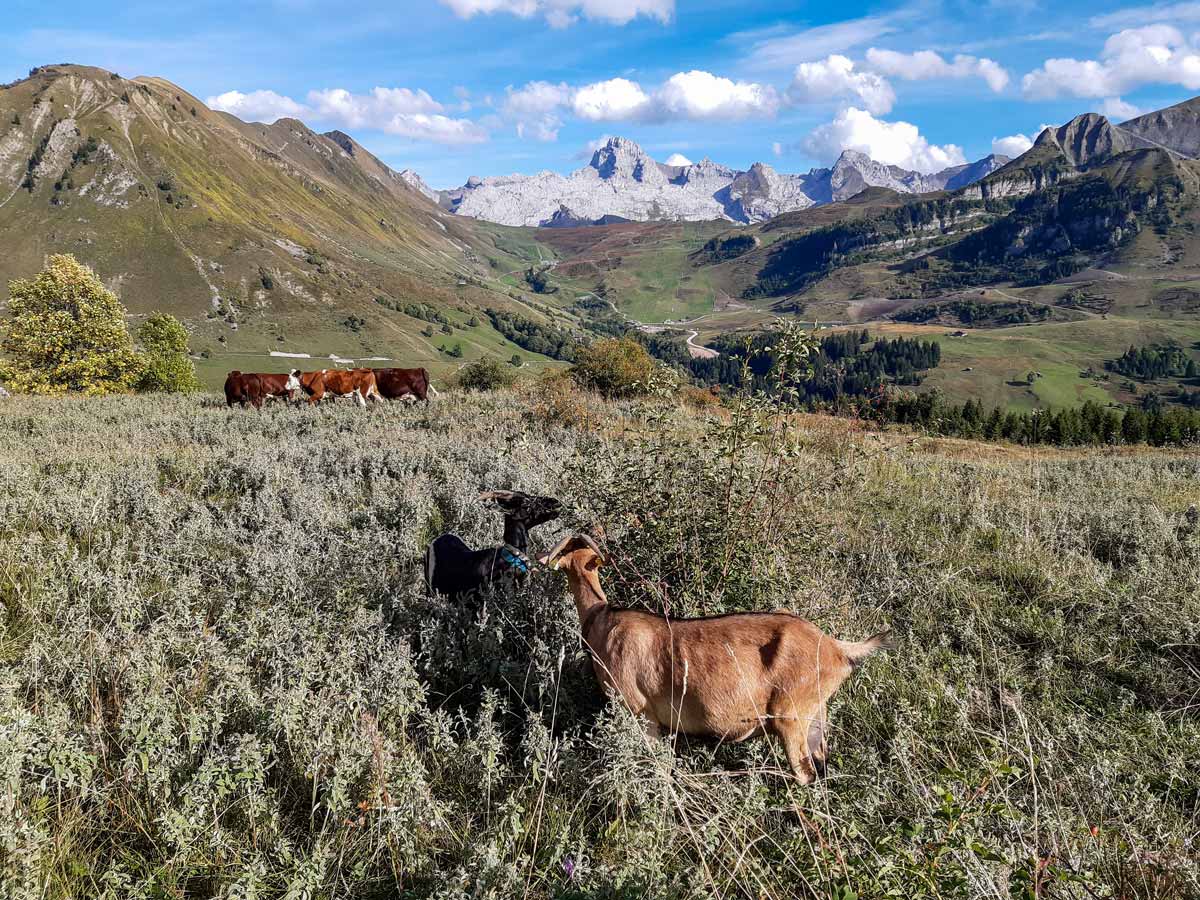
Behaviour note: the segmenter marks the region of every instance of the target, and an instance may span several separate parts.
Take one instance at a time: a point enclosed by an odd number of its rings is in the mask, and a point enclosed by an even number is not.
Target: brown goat
[[[618,693],[633,713],[647,718],[651,735],[680,732],[738,742],[768,733],[783,743],[791,769],[802,783],[809,784],[825,770],[827,702],[861,661],[890,645],[888,631],[861,642],[844,642],[823,634],[814,624],[789,613],[746,613],[695,619],[669,619],[638,610],[611,608],[598,580],[597,570],[605,560],[592,538],[578,534],[565,539],[539,561],[566,572],[580,619],[583,639],[592,657],[594,671],[605,690]]]

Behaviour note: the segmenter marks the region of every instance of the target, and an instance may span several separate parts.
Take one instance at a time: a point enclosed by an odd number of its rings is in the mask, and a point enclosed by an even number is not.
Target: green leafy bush
[[[135,388],[142,392],[192,393],[202,390],[194,366],[188,354],[188,333],[182,324],[174,317],[165,313],[158,313],[149,317],[137,330],[137,339],[142,351],[142,366]]]
[[[625,338],[612,338],[597,341],[580,349],[577,354],[577,361],[571,369],[571,373],[577,384],[586,389],[593,390],[608,398],[628,397],[646,393],[657,364],[644,346],[637,341]]]
[[[490,357],[486,357],[468,364],[459,372],[457,378],[459,386],[467,390],[488,391],[509,387],[516,383],[517,376],[512,366]]]

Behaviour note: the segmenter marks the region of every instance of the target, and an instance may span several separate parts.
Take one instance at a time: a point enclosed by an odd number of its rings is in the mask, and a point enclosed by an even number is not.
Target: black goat
[[[508,491],[489,491],[480,495],[482,500],[494,500],[504,513],[504,542],[502,546],[475,551],[454,533],[440,535],[427,548],[425,559],[425,579],[428,592],[459,598],[481,589],[495,589],[519,585],[527,579],[532,565],[526,554],[529,530],[558,517],[563,509],[561,503],[553,498]]]

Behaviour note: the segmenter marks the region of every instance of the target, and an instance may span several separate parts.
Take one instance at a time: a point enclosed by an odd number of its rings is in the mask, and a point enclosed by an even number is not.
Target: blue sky
[[[887,162],[930,171],[994,151],[1018,152],[1044,123],[1058,124],[1083,111],[1106,112],[1116,121],[1200,94],[1200,1],[1148,5],[1017,0],[823,4],[762,0],[359,0],[353,4],[326,0],[196,0],[184,14],[157,2],[7,0],[6,30],[0,36],[0,82],[22,77],[31,66],[60,62],[92,64],[128,75],[158,75],[250,121],[295,115],[317,129],[342,128],[394,167],[414,169],[436,188],[461,184],[468,176],[575,169],[586,159],[589,145],[609,134],[634,138],[661,161],[677,153],[693,161],[706,156],[740,169],[762,160],[788,172],[828,164],[848,146]]]

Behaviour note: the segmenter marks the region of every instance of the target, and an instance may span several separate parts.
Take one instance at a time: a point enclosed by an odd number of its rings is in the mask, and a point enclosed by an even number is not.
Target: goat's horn
[[[607,563],[607,559],[605,554],[594,539],[589,535],[581,533],[577,536],[600,558],[602,564]]]
[[[565,548],[576,535],[569,534],[564,537],[549,551],[540,558],[538,561],[544,565],[552,565],[562,553]]]

